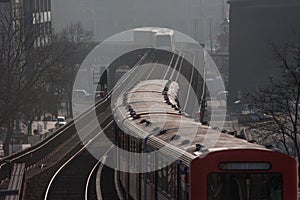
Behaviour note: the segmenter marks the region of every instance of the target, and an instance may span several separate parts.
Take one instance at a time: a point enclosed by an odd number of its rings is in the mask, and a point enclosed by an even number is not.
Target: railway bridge
[[[11,155],[0,160],[0,178],[2,191],[0,195],[13,199],[51,199],[115,199],[122,198],[122,192],[114,179],[115,175],[115,171],[103,164],[109,156],[112,148],[109,144],[99,140],[99,136],[104,134],[113,142],[115,127],[111,107],[112,91],[106,97],[84,112],[66,125],[60,128],[36,145],[25,150]],[[132,68],[125,76],[122,84],[129,85],[134,85],[138,76],[138,80],[157,79],[161,79],[179,81],[186,78],[189,82],[184,87],[186,92],[185,97],[188,96],[188,92],[193,87],[197,88],[199,79],[195,79],[194,67],[183,57],[178,54],[171,54],[165,50],[141,49],[126,54],[112,63],[109,69],[115,73],[119,64],[124,63]],[[24,176],[16,181],[20,183],[19,188],[9,191],[9,183],[13,176],[12,172],[13,166],[19,162],[24,168]],[[79,136],[76,124],[82,124],[80,131],[85,133],[84,136]],[[115,83],[113,90],[116,91],[121,90],[120,83]],[[182,105],[188,104],[188,99],[183,99]],[[159,68],[159,64],[164,67],[156,71],[155,68]],[[181,70],[184,65],[188,72]],[[100,127],[94,126],[96,120]],[[95,152],[98,157],[93,156]],[[142,65],[147,65],[147,67],[142,67]],[[179,76],[181,72],[184,76]],[[124,92],[124,87],[120,92]],[[96,113],[96,119],[93,113]]]
[[[205,67],[200,67],[202,74],[196,71],[194,66],[205,64],[198,52],[187,52],[183,50],[171,52],[163,49],[145,48],[138,48],[116,58],[107,69],[108,82],[111,88],[106,97],[95,103],[81,114],[36,145],[0,160],[0,176],[2,192],[6,199],[59,199],[148,199],[159,199],[163,197],[167,199],[197,199],[198,185],[207,195],[218,196],[221,190],[229,198],[231,194],[229,186],[226,191],[222,186],[227,184],[229,179],[234,182],[235,188],[241,192],[233,194],[250,199],[250,195],[261,195],[258,191],[257,187],[248,187],[252,180],[263,180],[256,185],[267,183],[260,192],[264,194],[281,195],[282,199],[295,199],[297,188],[296,178],[292,174],[296,165],[294,160],[277,152],[271,152],[256,144],[251,144],[243,140],[227,134],[222,134],[219,147],[215,149],[204,148],[200,143],[204,130],[208,131],[215,135],[221,134],[209,127],[194,121],[193,114],[199,110],[204,94]],[[165,151],[170,154],[182,153],[182,157],[171,165],[156,171],[132,176],[108,167],[104,164],[116,161],[111,159],[115,154],[117,145],[131,152],[139,151],[145,153],[158,146],[165,144],[168,139],[176,143],[184,149],[168,147]],[[207,172],[213,169],[218,172],[209,176],[210,186],[200,187],[201,183],[192,184],[200,174],[197,170],[197,166],[202,165],[202,160],[197,159],[199,154],[204,156],[211,151],[222,161],[214,160],[206,168]],[[129,130],[134,130],[132,134],[142,135],[146,129],[151,129],[150,133],[143,142],[131,138],[119,129],[119,123],[118,119],[124,122],[129,120]],[[159,114],[167,116],[171,124],[180,119],[185,126],[181,136],[169,134],[180,128],[160,126],[164,118],[151,118]],[[145,80],[161,80],[153,89],[133,88],[139,83]],[[196,144],[184,138],[189,134],[191,124],[197,126],[198,139]],[[119,66],[128,66],[128,70],[119,82],[115,79]],[[229,176],[218,176],[222,171],[235,170],[245,174]],[[93,66],[93,55],[100,52],[93,51],[83,65]],[[239,156],[238,150],[229,150],[233,146],[231,141],[240,148],[249,148],[242,150],[246,156]],[[136,94],[145,94],[146,101],[138,107],[141,99],[132,95]],[[163,159],[151,163],[151,159],[144,161],[154,165],[165,163]],[[283,160],[289,164],[285,171],[279,166]],[[22,166],[18,173],[12,173],[16,163]],[[157,101],[161,104],[161,110],[153,107],[151,103]],[[176,88],[178,82],[181,93],[177,99]],[[116,119],[113,112],[119,109],[120,116]],[[229,156],[234,162],[227,162],[224,155]],[[130,156],[124,160],[135,162]],[[261,160],[253,158],[253,154],[257,155]],[[148,142],[154,145],[150,147],[146,146]],[[189,177],[190,172],[196,175]],[[242,185],[244,180],[249,184]],[[191,142],[191,147],[185,146]],[[143,108],[149,111],[148,115]],[[138,187],[129,187],[134,184]],[[108,140],[103,140],[104,135]],[[206,183],[206,178],[201,180]],[[144,130],[139,131],[142,126]],[[224,148],[228,150],[223,152]]]

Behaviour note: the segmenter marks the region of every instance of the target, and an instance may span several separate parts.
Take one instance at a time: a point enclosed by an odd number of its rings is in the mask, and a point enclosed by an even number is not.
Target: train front
[[[229,149],[227,150],[221,150],[202,155],[192,161],[190,169],[190,199],[193,200],[200,199],[217,200],[221,199],[226,200],[297,200],[297,164],[294,159],[282,153],[261,149]]]

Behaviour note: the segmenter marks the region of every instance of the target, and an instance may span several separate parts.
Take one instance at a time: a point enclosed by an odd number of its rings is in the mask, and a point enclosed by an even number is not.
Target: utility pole
[[[212,34],[212,20],[210,17],[209,21],[210,25],[210,35],[209,33],[210,37],[210,50],[212,54],[213,47]]]
[[[204,27],[203,24],[203,19],[204,21],[203,14],[203,4],[202,0],[200,0],[199,4],[200,14],[199,21],[200,27],[199,25],[199,30],[198,34],[202,34],[203,35],[198,37],[198,41],[199,43],[203,43],[204,30],[203,27]]]
[[[223,19],[226,19],[226,17],[225,14],[226,16],[225,11],[225,5],[224,0],[222,0],[222,15]]]
[[[195,16],[194,27],[194,38],[197,42],[198,41],[197,36],[197,16]]]

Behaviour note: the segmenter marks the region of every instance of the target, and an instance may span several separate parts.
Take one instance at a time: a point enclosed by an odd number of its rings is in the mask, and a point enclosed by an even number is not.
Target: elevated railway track
[[[44,199],[84,199],[86,194],[85,189],[89,187],[82,187],[83,185],[87,185],[87,178],[94,167],[98,163],[96,158],[92,155],[90,153],[86,148],[87,146],[91,146],[97,151],[103,151],[99,153],[103,154],[106,150],[110,148],[109,144],[105,144],[104,142],[97,140],[98,134],[97,134],[65,163],[59,168],[50,181],[47,188]],[[111,129],[114,121],[110,121],[103,130]],[[101,131],[100,134],[104,134]]]
[[[117,199],[117,193],[113,183],[114,170],[103,165],[100,181],[97,182],[94,177],[91,177],[97,167],[94,167],[99,164],[95,158],[88,152],[91,151],[103,151],[110,148],[109,144],[105,144],[97,139],[100,134],[104,134],[103,130],[109,134],[115,131],[107,131],[107,129],[112,129],[113,121],[110,117],[113,116],[109,112],[104,115],[101,112],[97,118],[107,117],[107,122],[101,125],[104,127],[102,132],[95,127],[94,134],[87,134],[88,136],[85,140],[86,144],[78,151],[56,171],[49,183],[43,200],[52,199],[92,199],[99,194],[97,194],[97,187],[101,186],[101,199]],[[148,67],[134,68],[129,72],[130,78],[127,76],[118,84],[132,85],[135,80],[151,78],[151,72],[153,72],[153,68],[157,66],[155,62]],[[93,127],[87,125],[88,129],[85,131],[92,131]],[[167,70],[159,76],[165,75],[169,70]],[[89,151],[85,149],[89,146]],[[113,141],[114,137],[109,139]],[[103,155],[103,152],[97,154]],[[119,89],[118,86],[114,89]],[[101,156],[100,160],[104,158]],[[107,98],[111,101],[110,97]]]
[[[107,97],[66,125],[61,128],[41,142],[34,146],[21,152],[16,153],[5,158],[0,161],[0,180],[5,181],[9,178],[9,171],[13,163],[25,163],[27,187],[25,195],[25,199],[85,199],[83,198],[93,199],[97,194],[94,183],[96,182],[93,174],[96,173],[99,163],[86,149],[86,145],[90,145],[93,150],[93,148],[102,151],[110,148],[105,144],[100,144],[96,137],[100,134],[104,134],[96,127],[92,127],[88,124],[82,127],[81,131],[85,131],[86,135],[80,138],[77,133],[76,123],[82,121],[98,120],[104,131],[112,128],[113,120],[110,107],[112,94],[110,93]],[[154,61],[146,67],[142,67],[132,68],[122,80],[114,87],[115,91],[118,91],[120,85],[131,85],[137,80],[145,80],[154,78],[169,79],[178,79],[182,63],[178,56],[175,61],[173,56],[168,65],[164,73],[156,69],[158,64]],[[108,172],[106,174],[115,174],[112,170],[104,166],[103,170]],[[147,56],[147,52],[135,66],[143,65],[143,59]],[[109,199],[113,196],[104,193],[103,197]],[[95,110],[98,119],[91,119]],[[114,191],[114,188],[102,189],[101,190]],[[101,182],[109,180],[101,178]]]

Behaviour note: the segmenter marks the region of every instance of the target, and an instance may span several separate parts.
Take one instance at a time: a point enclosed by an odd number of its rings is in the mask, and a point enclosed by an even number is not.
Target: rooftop
[[[150,135],[176,147],[195,156],[199,155],[199,149],[197,150],[196,145],[206,152],[208,152],[229,149],[265,149],[263,146],[247,142],[246,140],[237,138],[229,134],[223,133],[208,126],[204,126],[200,123],[196,122],[192,119],[188,118],[181,114],[180,110],[177,106],[177,102],[176,98],[179,87],[176,82],[169,82],[165,80],[152,80],[150,81],[143,81],[126,93],[125,97],[119,98],[118,106],[119,105],[127,101],[127,105],[119,107],[123,116],[121,116],[119,126],[125,126],[124,129],[130,131],[138,138],[144,138]],[[130,112],[134,111],[138,118],[134,118]],[[164,95],[163,91],[168,91]],[[128,111],[129,106],[131,111]]]

